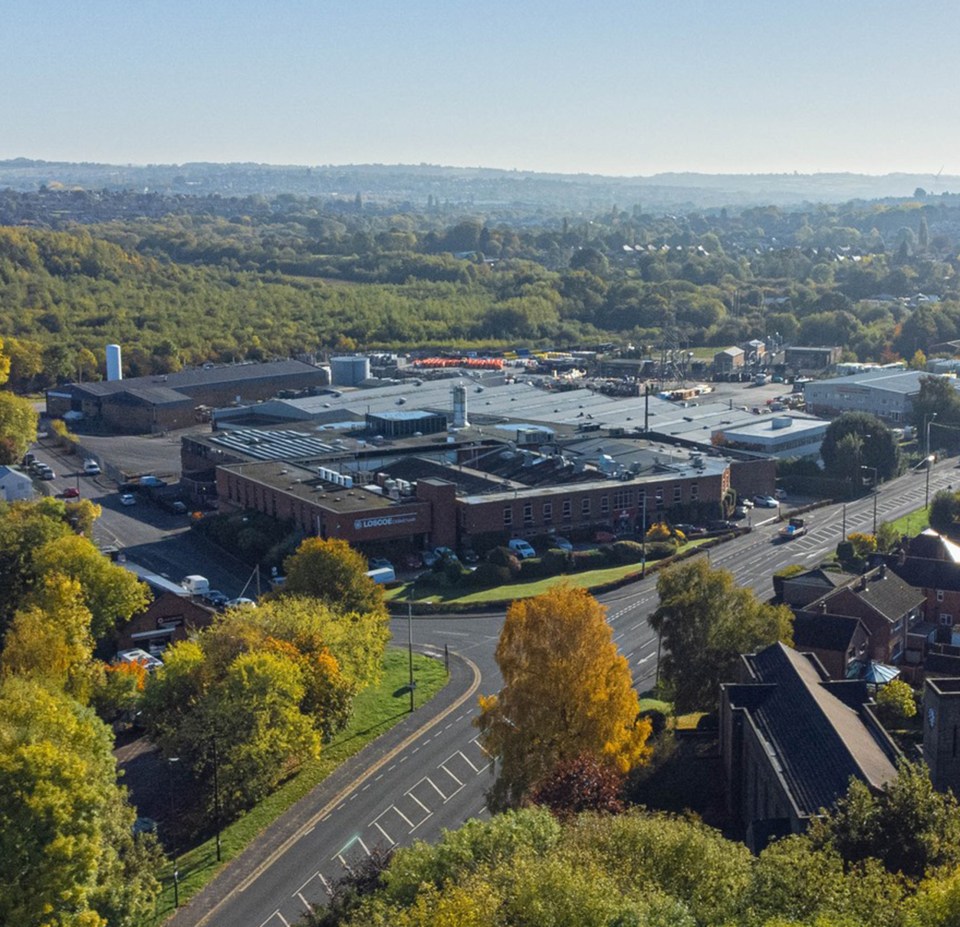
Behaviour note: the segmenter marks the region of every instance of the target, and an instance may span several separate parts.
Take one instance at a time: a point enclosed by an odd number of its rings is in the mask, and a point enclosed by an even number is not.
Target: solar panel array
[[[253,429],[219,432],[211,436],[211,442],[261,460],[287,460],[317,456],[342,451],[344,447],[334,445],[296,430],[270,431],[262,431]]]

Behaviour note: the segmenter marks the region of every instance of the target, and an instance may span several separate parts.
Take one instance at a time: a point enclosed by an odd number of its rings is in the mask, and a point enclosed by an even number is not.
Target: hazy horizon
[[[915,7],[890,2],[839,4],[806,0],[776,10],[758,0],[717,4],[700,1],[669,4],[615,0],[593,10],[564,0],[475,5],[421,0],[401,5],[375,0],[362,4],[281,0],[267,8],[246,0],[189,4],[183,0],[129,4],[108,0],[82,8],[43,0],[6,10],[9,40],[0,67],[8,91],[0,105],[0,157],[126,165],[249,163],[276,165],[426,165],[642,178],[660,174],[884,174],[960,175],[960,122],[949,116],[948,96],[960,73],[950,42],[960,24],[960,5],[938,1]]]

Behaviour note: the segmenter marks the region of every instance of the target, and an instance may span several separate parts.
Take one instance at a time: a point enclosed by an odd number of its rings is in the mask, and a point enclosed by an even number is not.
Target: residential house
[[[34,495],[34,490],[31,478],[19,470],[6,466],[0,466],[0,499],[7,502],[32,499]]]
[[[858,617],[831,614],[818,610],[813,612],[802,610],[795,612],[793,631],[794,646],[800,651],[813,653],[820,660],[831,679],[847,679],[868,661],[870,634],[863,622]]]

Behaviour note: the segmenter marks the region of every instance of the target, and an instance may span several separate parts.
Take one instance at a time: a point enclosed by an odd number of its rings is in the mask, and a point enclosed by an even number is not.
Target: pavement
[[[306,884],[301,884],[294,905],[302,916],[309,904],[307,892],[323,897],[328,885],[347,870],[349,852],[364,853],[371,847],[352,838],[365,814],[357,811],[364,803],[352,803],[373,781],[383,778],[383,771],[415,743],[429,736],[430,732],[475,697],[482,674],[472,661],[456,654],[450,654],[450,682],[433,700],[420,708],[351,758],[259,835],[245,851],[224,867],[220,874],[167,922],[172,927],[198,927],[212,921],[219,924],[256,924],[261,922],[249,916],[252,908],[273,909],[291,893],[283,887],[290,882],[291,869],[304,854],[289,853],[310,838],[325,842],[342,840],[341,866],[328,868],[328,876],[320,875],[324,854],[306,853],[303,883],[314,882],[308,891]],[[291,922],[276,909],[276,926]],[[347,814],[336,815],[350,800],[352,806]],[[389,838],[384,842],[389,846],[396,842]],[[381,838],[389,833],[380,829]],[[265,924],[275,917],[269,915]]]

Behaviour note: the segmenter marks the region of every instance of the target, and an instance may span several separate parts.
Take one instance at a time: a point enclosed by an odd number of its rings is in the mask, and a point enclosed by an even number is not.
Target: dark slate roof
[[[848,603],[846,607],[854,607],[851,601],[851,597],[865,604],[874,612],[891,622],[895,622],[906,614],[924,603],[925,595],[921,590],[908,584],[891,570],[884,567],[868,573],[808,604],[807,610],[812,611],[821,603],[826,603],[828,611],[838,614],[844,614],[844,601]]]
[[[750,689],[759,689],[762,696],[752,708],[744,706],[761,736],[767,741],[771,761],[782,777],[801,815],[814,815],[820,808],[831,807],[846,791],[851,777],[856,776],[878,789],[896,777],[896,747],[879,729],[868,725],[849,704],[866,701],[866,690],[861,683],[828,683],[814,658],[777,643],[745,659],[758,685],[730,686],[731,703],[739,707]]]
[[[795,645],[801,651],[808,648],[845,652],[849,647],[857,628],[861,623],[859,618],[818,612],[799,611],[794,614],[793,637]]]
[[[99,397],[143,389],[164,388],[175,391],[188,390],[192,388],[217,385],[222,386],[231,383],[307,374],[322,375],[322,371],[314,366],[297,360],[284,360],[272,362],[216,366],[205,368],[194,368],[164,375],[157,375],[114,381],[91,382],[71,385],[73,392]]]

